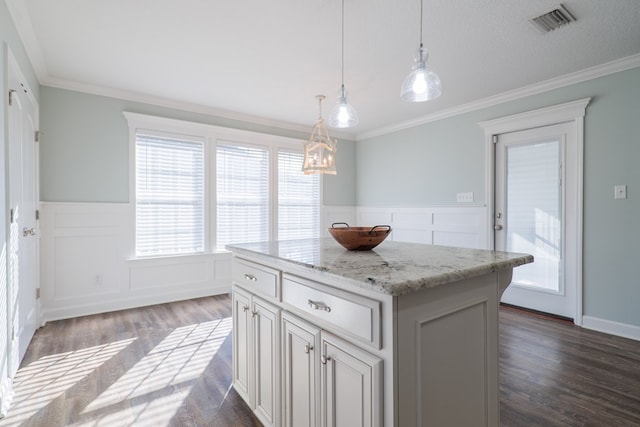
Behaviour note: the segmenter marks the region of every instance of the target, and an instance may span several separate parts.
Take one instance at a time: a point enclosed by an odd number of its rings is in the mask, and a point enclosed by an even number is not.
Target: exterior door
[[[568,123],[548,126],[498,135],[495,152],[495,234],[494,239],[496,250],[526,253],[534,255],[534,263],[515,268],[512,282],[503,295],[502,302],[571,318],[575,317],[576,291],[575,272],[567,271],[567,259],[575,256],[575,245],[576,233],[571,226],[577,222],[577,163],[575,127]]]
[[[36,139],[36,131],[38,127],[38,106],[26,83],[13,56],[9,55],[8,68],[10,103],[8,110],[9,183],[10,225],[8,256],[9,300],[9,310],[11,331],[10,340],[10,371],[11,377],[15,373],[37,328],[38,320],[37,312],[38,264],[38,234],[37,211],[38,207],[37,166],[38,149]]]

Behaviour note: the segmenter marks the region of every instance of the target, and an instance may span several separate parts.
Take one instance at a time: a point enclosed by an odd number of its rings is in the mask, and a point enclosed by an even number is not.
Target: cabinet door
[[[321,332],[322,394],[322,408],[323,426],[330,427],[349,427],[382,426],[382,360],[361,349],[328,334]]]
[[[252,408],[253,404],[251,381],[252,360],[251,356],[252,352],[251,328],[250,295],[234,286],[232,296],[233,324],[233,331],[232,335],[233,341],[233,381],[234,387],[238,393]]]
[[[318,350],[320,346],[320,329],[288,313],[284,313],[282,321],[283,353],[283,367],[284,387],[283,394],[284,404],[283,423],[285,427],[312,427],[319,426],[320,405],[316,400],[320,397],[318,392],[319,386],[319,365]]]
[[[252,295],[253,338],[254,372],[254,410],[258,418],[267,426],[278,426],[280,410],[280,376],[279,363],[280,359],[279,342],[280,309]]]

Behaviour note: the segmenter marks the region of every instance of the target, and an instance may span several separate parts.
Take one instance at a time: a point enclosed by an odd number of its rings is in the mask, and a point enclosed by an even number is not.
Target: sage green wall
[[[129,202],[129,128],[122,111],[127,111],[170,118],[296,138],[307,140],[309,134],[243,122],[102,96],[43,86],[41,90],[41,128],[43,135],[40,150],[41,163],[40,168],[41,200],[53,202]],[[355,142],[340,140],[339,145],[339,155],[337,161],[338,175],[324,177],[324,205],[355,205]]]
[[[456,192],[474,191],[475,204],[485,204],[484,133],[478,122],[592,96],[585,118],[584,188],[584,246],[583,251],[584,315],[640,326],[640,276],[635,262],[640,254],[640,93],[640,67],[552,91],[428,124],[357,142],[357,204],[361,206],[415,206],[456,205]],[[613,187],[617,184],[628,184],[628,200],[613,200]]]

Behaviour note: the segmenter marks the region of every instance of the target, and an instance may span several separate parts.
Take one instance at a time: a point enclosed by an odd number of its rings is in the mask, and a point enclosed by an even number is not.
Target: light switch
[[[615,185],[614,188],[614,199],[626,199],[627,197],[627,186],[625,185]]]

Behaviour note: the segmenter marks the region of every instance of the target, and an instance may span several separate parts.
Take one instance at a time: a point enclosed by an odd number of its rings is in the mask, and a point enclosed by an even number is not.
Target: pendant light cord
[[[420,17],[420,47],[423,47],[423,0],[421,0]]]
[[[342,0],[342,10],[341,33],[341,94],[343,98],[344,96],[344,8],[345,0]]]

